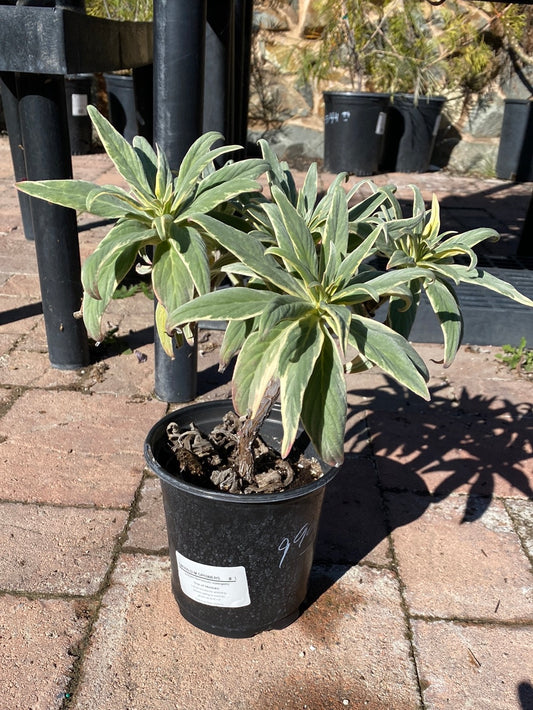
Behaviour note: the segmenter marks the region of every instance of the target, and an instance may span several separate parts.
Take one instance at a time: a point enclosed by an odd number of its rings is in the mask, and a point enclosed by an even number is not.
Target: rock
[[[498,97],[493,95],[479,100],[477,104],[469,114],[466,129],[474,138],[491,138],[500,136],[503,113],[503,101]]]
[[[487,177],[494,177],[498,150],[498,142],[482,142],[484,141],[472,142],[463,140],[455,146],[451,154],[448,168],[453,172],[461,174],[478,174]]]
[[[324,144],[323,139],[323,132],[294,124],[283,126],[280,130],[269,134],[268,139],[277,156],[281,159],[287,161],[292,169],[306,169],[311,162],[323,159]],[[250,132],[249,140],[254,143],[263,136],[260,132]]]
[[[278,31],[287,31],[289,28],[289,23],[287,17],[272,9],[266,8],[258,10],[254,10],[252,24],[255,31],[259,30]]]

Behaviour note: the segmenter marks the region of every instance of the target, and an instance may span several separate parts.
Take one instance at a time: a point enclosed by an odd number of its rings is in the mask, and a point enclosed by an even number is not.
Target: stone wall
[[[323,106],[322,91],[338,87],[347,79],[336,75],[330,82],[300,84],[296,71],[297,54],[308,42],[315,42],[320,21],[313,0],[292,0],[290,4],[256,1],[254,16],[254,40],[250,111],[250,137],[252,141],[266,134],[279,155],[296,167],[295,163],[305,164],[323,158]],[[494,175],[498,151],[505,98],[529,99],[532,93],[528,80],[533,84],[533,72],[531,68],[520,77],[510,66],[483,95],[473,97],[466,111],[461,100],[448,101],[439,132],[432,162],[437,167],[464,174]]]

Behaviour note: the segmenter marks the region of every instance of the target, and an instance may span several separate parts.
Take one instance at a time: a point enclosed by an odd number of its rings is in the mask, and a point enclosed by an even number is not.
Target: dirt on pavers
[[[405,493],[386,496],[399,572],[404,583],[406,600],[411,614],[428,618],[460,619],[502,623],[533,623],[533,581],[531,569],[511,520],[501,501],[485,501],[479,497],[469,501],[467,497],[454,495],[442,500]]]
[[[73,710],[115,710],[119,708],[161,710],[199,710],[205,708],[260,710],[266,708],[319,710],[348,707],[378,710],[416,710],[419,706],[417,685],[400,611],[401,603],[397,581],[390,571],[355,567],[349,570],[344,567],[316,568],[315,575],[327,577],[329,586],[311,608],[294,624],[283,630],[263,633],[251,639],[226,639],[210,635],[193,627],[182,619],[171,593],[169,560],[125,555],[119,561],[88,649],[81,682],[72,704]]]
[[[19,596],[0,595],[0,670],[1,706],[3,710],[59,710],[63,707],[75,659],[87,627],[87,620],[79,611],[79,602],[59,599],[31,599]]]
[[[444,708],[465,708],[499,710],[526,710],[533,707],[533,663],[531,651],[533,647],[533,627],[483,626],[442,621],[432,622],[417,620],[413,623],[414,644],[427,710],[440,710]]]

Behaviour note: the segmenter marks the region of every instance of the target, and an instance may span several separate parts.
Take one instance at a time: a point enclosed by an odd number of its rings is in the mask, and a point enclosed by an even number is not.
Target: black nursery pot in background
[[[131,143],[133,139],[139,132],[133,76],[124,74],[106,74],[104,75],[108,97],[108,105],[109,119],[112,124],[127,141]]]
[[[522,182],[533,181],[533,100],[506,99],[496,166],[496,176],[501,179]]]
[[[346,92],[324,92],[325,110],[324,143],[324,167],[330,172],[337,173],[345,171],[360,176],[371,175],[377,172],[381,154],[389,101],[389,94]]]
[[[150,468],[160,479],[166,518],[172,574],[172,589],[183,617],[202,630],[225,637],[248,637],[268,629],[284,627],[296,619],[307,592],[308,580],[313,560],[317,529],[326,484],[334,477],[337,469],[326,469],[322,478],[296,489],[272,494],[235,495],[198,487],[169,472],[169,463],[173,455],[168,445],[166,428],[171,421],[187,429],[192,421],[205,433],[209,433],[233,407],[230,399],[187,406],[166,416],[151,429],[145,442],[145,457]],[[260,432],[266,444],[279,448],[282,435],[280,408],[275,406]],[[303,433],[295,445],[303,448],[306,442]],[[309,444],[305,449],[306,455],[315,455]]]
[[[91,97],[93,74],[78,74],[65,76],[65,87],[71,155],[84,155],[91,153],[92,143],[92,124],[86,107],[93,102]]]
[[[396,94],[391,97],[384,142],[383,157],[379,168],[385,172],[426,172],[429,168],[445,98],[440,96],[432,97],[421,96],[416,98],[409,94]]]

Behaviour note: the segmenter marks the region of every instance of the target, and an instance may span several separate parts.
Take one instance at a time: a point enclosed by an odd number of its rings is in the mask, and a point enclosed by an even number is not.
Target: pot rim
[[[338,467],[331,467],[321,462],[322,467],[326,469],[321,477],[300,487],[275,493],[245,494],[240,495],[207,489],[185,481],[171,474],[159,463],[154,454],[153,448],[155,443],[165,434],[167,425],[185,411],[197,412],[215,408],[221,410],[221,416],[233,408],[232,399],[224,399],[187,405],[166,415],[155,423],[148,432],[144,445],[144,453],[146,462],[150,469],[154,473],[164,482],[187,493],[200,497],[236,505],[249,504],[256,505],[276,503],[305,496],[323,487],[333,479],[338,471]],[[276,402],[267,420],[281,425],[281,420],[271,415],[281,413],[281,406]],[[195,418],[191,413],[191,423]],[[304,429],[299,429],[302,434]]]

